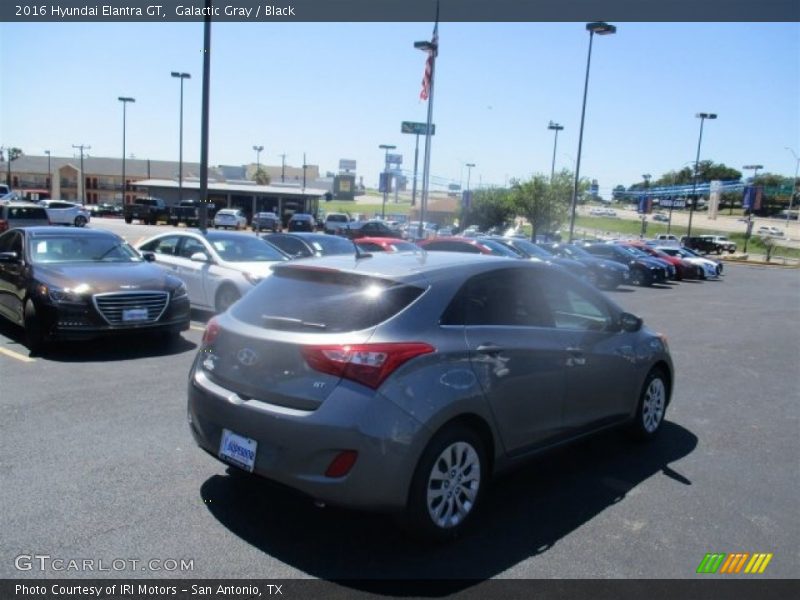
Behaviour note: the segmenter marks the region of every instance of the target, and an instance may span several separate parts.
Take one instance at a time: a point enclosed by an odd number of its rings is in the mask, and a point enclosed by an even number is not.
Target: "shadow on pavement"
[[[6,347],[18,353],[60,362],[106,362],[148,357],[154,357],[176,355],[194,349],[198,346],[187,339],[187,332],[182,332],[181,337],[172,339],[161,333],[151,332],[127,333],[93,339],[76,341],[60,341],[49,344],[43,351],[31,355],[25,343],[24,329],[4,320],[0,320],[0,335],[8,339]]]
[[[697,437],[681,426],[666,421],[658,439],[649,445],[634,444],[615,431],[607,432],[576,445],[544,455],[521,469],[492,482],[471,528],[460,538],[445,545],[424,545],[409,538],[390,517],[335,508],[317,509],[310,501],[289,490],[231,468],[227,476],[216,475],[203,482],[200,491],[205,504],[216,519],[236,535],[267,554],[311,576],[336,581],[352,588],[378,593],[389,593],[397,585],[390,580],[403,580],[403,591],[422,596],[436,596],[454,593],[504,572],[526,559],[549,550],[555,544],[612,505],[622,501],[633,488],[654,475],[663,474],[676,486],[693,485],[689,480],[668,466],[692,452],[698,443]],[[444,580],[431,587],[423,582],[427,579]]]

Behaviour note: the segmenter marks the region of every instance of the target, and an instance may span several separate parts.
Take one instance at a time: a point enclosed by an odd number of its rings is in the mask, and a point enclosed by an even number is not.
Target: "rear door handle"
[[[476,352],[489,355],[498,354],[504,350],[502,347],[489,343],[485,343],[480,345],[476,348]]]
[[[582,348],[576,347],[569,347],[565,349],[569,356],[568,356],[566,361],[566,365],[570,367],[575,366],[582,366],[586,364],[586,359],[584,354]]]

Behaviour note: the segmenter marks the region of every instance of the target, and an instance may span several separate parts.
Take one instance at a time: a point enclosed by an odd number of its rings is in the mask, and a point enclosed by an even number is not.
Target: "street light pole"
[[[640,239],[643,239],[646,231],[647,206],[649,187],[649,183],[652,175],[648,173],[642,175],[644,182],[644,191],[645,200],[641,218],[642,220],[640,235]]]
[[[746,253],[749,239],[751,235],[752,228],[752,224],[753,206],[751,205],[748,212],[747,231],[746,231],[744,247],[743,251]],[[763,169],[763,165],[746,165],[741,168],[748,170],[753,170],[754,172],[752,182],[754,193],[756,190],[756,179],[758,170]]]
[[[385,218],[385,207],[387,202],[389,182],[388,173],[388,151],[396,148],[395,145],[380,144],[378,149],[383,149],[385,152],[385,158],[383,184],[383,193],[382,214],[382,218]]]
[[[792,187],[790,197],[789,207],[787,212],[786,227],[788,228],[792,210],[794,197],[795,197],[798,184],[798,175],[800,171],[800,159],[793,149],[785,146],[785,149],[790,151],[795,159],[796,165],[794,179],[792,183]]]
[[[545,233],[546,240],[550,240],[550,233],[552,229],[551,222],[551,207],[553,190],[552,187],[554,180],[554,174],[556,158],[558,133],[565,128],[561,125],[550,120],[548,127],[549,130],[554,130],[555,133],[554,138],[554,142],[553,157],[551,167],[551,176],[550,181],[551,189],[549,190],[549,194],[547,202],[547,219],[546,223],[547,229]]]
[[[280,155],[279,155],[282,159],[281,182],[283,183],[285,180],[285,159],[287,155],[285,153]]]
[[[579,182],[580,165],[582,148],[582,142],[585,118],[585,113],[588,89],[592,44],[594,34],[603,35],[608,35],[616,33],[616,27],[607,23],[601,22],[587,23],[586,28],[590,34],[590,40],[588,52],[582,108],[581,119],[579,133],[579,142],[576,163],[574,185],[571,206],[569,237],[570,244],[573,239],[574,225],[576,213]]]
[[[51,150],[45,150],[44,152],[48,158],[48,195],[52,197],[52,182],[51,159]]]
[[[257,158],[257,162],[256,179],[260,170],[260,153],[263,151],[264,147],[263,145],[255,145],[251,148],[256,152]]]
[[[127,188],[126,183],[126,169],[125,171],[126,163],[126,104],[135,102],[135,99],[131,97],[118,97],[118,99],[123,105],[123,136],[122,159],[122,203],[125,204],[125,193]],[[83,202],[85,205],[85,188],[84,191],[84,198]]]
[[[182,154],[183,132],[183,87],[184,79],[187,79],[191,77],[189,73],[175,72],[171,72],[171,77],[180,79],[180,94],[179,117],[179,171],[178,175],[179,187],[179,202],[183,200],[182,189],[183,178],[182,173]]]
[[[548,130],[554,130],[555,133],[554,138],[554,145],[552,162],[551,169],[551,176],[550,181],[552,185],[554,175],[556,156],[557,142],[559,130],[560,132],[565,127],[561,125],[552,121],[550,121],[548,126]]]
[[[691,236],[691,230],[693,214],[696,203],[696,196],[697,180],[699,172],[699,161],[703,130],[704,120],[707,119],[713,120],[717,118],[717,114],[713,113],[697,113],[695,118],[700,118],[701,122],[696,156],[693,180],[693,192],[690,201],[690,207],[687,231],[687,237]]]

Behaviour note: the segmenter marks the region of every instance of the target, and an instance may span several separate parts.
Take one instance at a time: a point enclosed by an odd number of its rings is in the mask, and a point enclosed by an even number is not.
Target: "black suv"
[[[710,253],[722,254],[724,248],[723,245],[719,244],[712,239],[706,236],[685,236],[681,238],[681,246],[700,252],[707,254]]]

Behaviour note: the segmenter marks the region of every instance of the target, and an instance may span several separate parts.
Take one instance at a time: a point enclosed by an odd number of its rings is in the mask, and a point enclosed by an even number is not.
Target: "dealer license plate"
[[[241,436],[227,429],[223,429],[219,452],[220,458],[245,470],[252,472],[254,468],[256,454],[257,444],[255,440]]]
[[[148,312],[146,308],[136,308],[132,309],[126,309],[122,311],[122,320],[127,322],[132,321],[139,321],[148,319]]]

